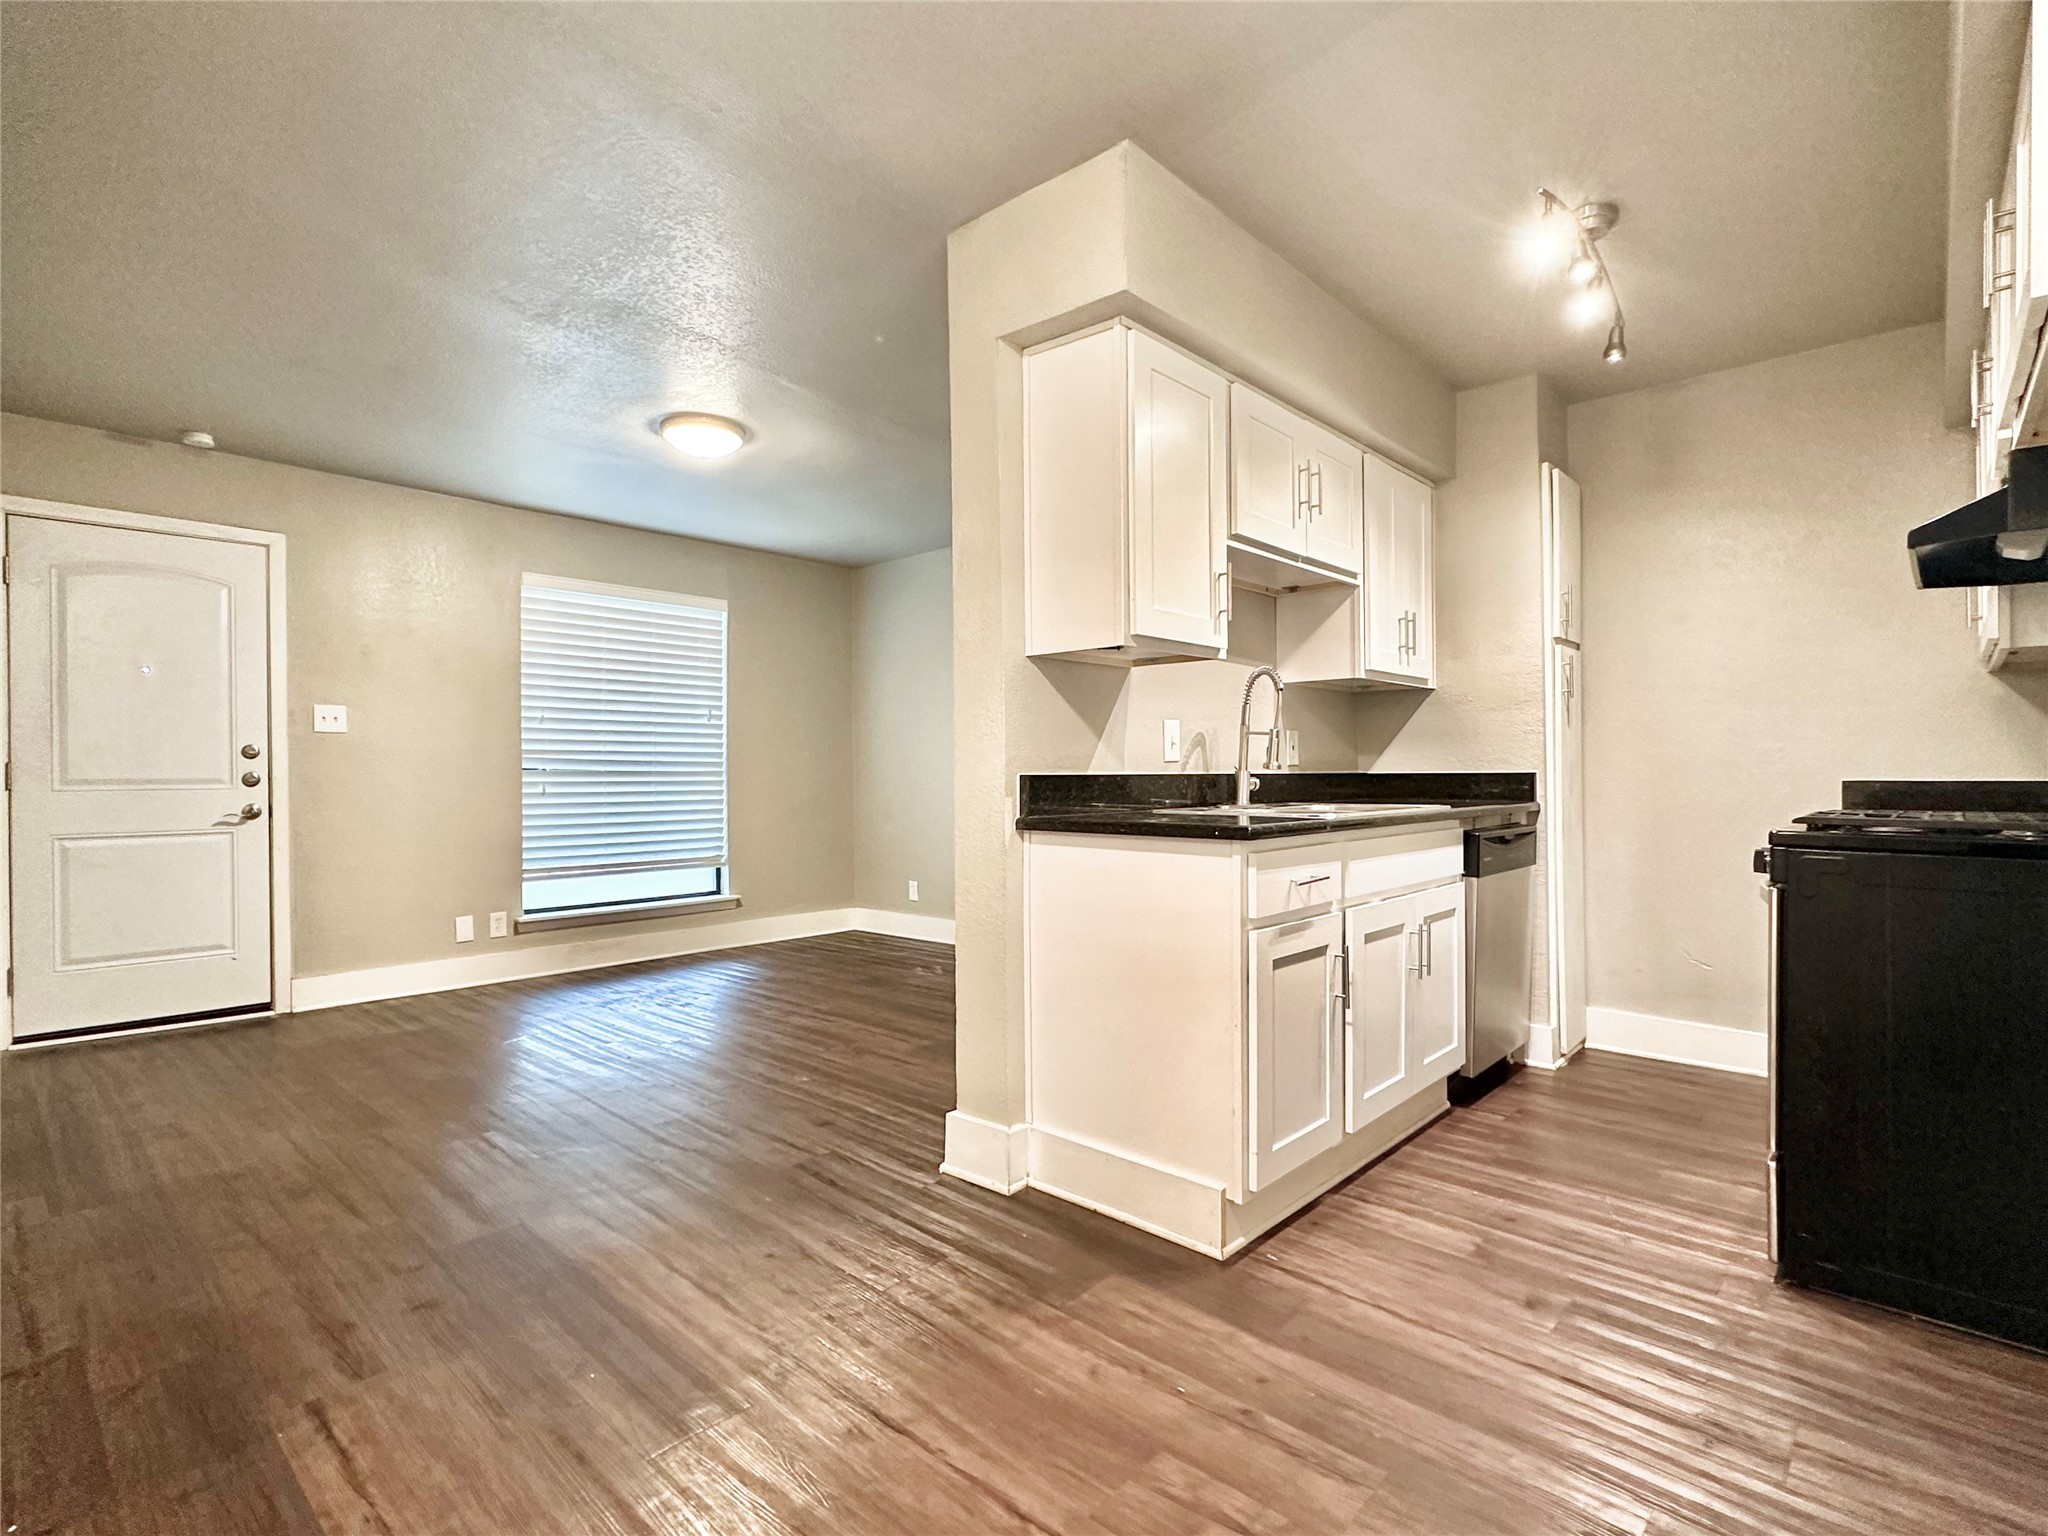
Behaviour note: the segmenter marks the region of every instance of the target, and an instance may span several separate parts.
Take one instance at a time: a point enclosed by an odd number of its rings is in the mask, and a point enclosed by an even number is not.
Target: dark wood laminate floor
[[[2048,1522],[2048,1359],[1770,1284],[1761,1239],[1762,1087],[1754,1081],[1609,1057],[1522,1078],[1436,1126],[1228,1265],[1218,1265],[1035,1193],[1004,1200],[936,1173],[951,1082],[949,951],[852,935],[316,1014],[276,1025],[14,1056],[4,1066],[4,1506],[8,1531],[477,1533],[1090,1532],[1098,1533],[2041,1532]]]

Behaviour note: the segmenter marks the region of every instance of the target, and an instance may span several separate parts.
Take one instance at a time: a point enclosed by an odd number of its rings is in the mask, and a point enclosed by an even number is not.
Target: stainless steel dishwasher
[[[1469,1010],[1466,1026],[1467,1057],[1464,1071],[1450,1079],[1453,1102],[1470,1101],[1503,1077],[1528,1047],[1530,1023],[1532,916],[1533,885],[1537,851],[1536,827],[1532,825],[1467,831],[1464,844],[1468,933],[1466,990]]]

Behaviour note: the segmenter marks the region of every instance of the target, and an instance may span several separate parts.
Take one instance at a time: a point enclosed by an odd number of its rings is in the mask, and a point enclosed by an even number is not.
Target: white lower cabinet
[[[1465,1054],[1464,938],[1464,889],[1460,880],[1408,895],[1366,902],[1349,908],[1344,915],[1348,1003],[1346,1031],[1347,1132],[1361,1131],[1386,1112],[1462,1068]]]
[[[1417,953],[1411,964],[1410,1038],[1418,1088],[1442,1081],[1463,1067],[1465,1052],[1465,896],[1462,880],[1416,894]]]
[[[1345,1134],[1339,974],[1344,934],[1341,920],[1333,913],[1254,931],[1251,936],[1250,1000],[1251,1041],[1249,1099],[1251,1108],[1250,1189],[1259,1191],[1340,1142]]]
[[[1444,1079],[1463,1065],[1465,1030],[1462,826],[1448,821],[1275,844],[1051,833],[1025,834],[1026,1182],[1222,1258],[1446,1111]]]

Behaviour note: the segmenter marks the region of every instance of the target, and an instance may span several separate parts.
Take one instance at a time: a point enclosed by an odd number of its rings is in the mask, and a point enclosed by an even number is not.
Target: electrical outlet
[[[1290,728],[1282,732],[1282,764],[1286,767],[1298,767],[1300,762],[1299,732]]]
[[[474,921],[473,915],[458,915],[454,921],[456,943],[473,942],[475,938]]]
[[[509,928],[507,912],[500,911],[489,914],[488,927],[488,933],[490,938],[503,938],[508,936]]]
[[[346,733],[348,729],[347,706],[317,703],[313,708],[313,730],[318,733]]]
[[[1163,721],[1162,738],[1162,754],[1164,762],[1178,765],[1182,756],[1182,746],[1181,723],[1179,719],[1167,719]]]
[[[908,899],[912,902],[920,902],[919,882],[912,878],[908,883]]]

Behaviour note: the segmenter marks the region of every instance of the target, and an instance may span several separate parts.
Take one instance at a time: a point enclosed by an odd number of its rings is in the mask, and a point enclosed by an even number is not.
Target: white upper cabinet
[[[2033,154],[2033,128],[2048,118],[2048,70],[2039,54],[2048,43],[2048,4],[2035,0],[2022,63],[2020,86],[2008,155],[1998,193],[1986,203],[1982,232],[1983,343],[1974,355],[1971,385],[1978,495],[1987,494],[2006,482],[2011,449],[2048,444],[2048,384],[2043,377],[2043,330],[2048,321],[2048,188],[2042,185],[2045,158]],[[1963,613],[1981,662],[1990,670],[2048,668],[2048,585],[1967,588]]]
[[[1276,663],[1284,681],[1370,687],[1434,687],[1434,587],[1432,563],[1431,486],[1371,454],[1363,454],[1360,477],[1364,540],[1361,585],[1309,588],[1283,593],[1276,600]]]
[[[1306,559],[1353,576],[1360,572],[1362,451],[1324,427],[1238,382],[1231,387],[1232,453],[1232,535],[1238,539],[1290,557]]]
[[[1364,470],[1366,569],[1363,591],[1367,673],[1375,677],[1427,686],[1434,684],[1434,628],[1430,486],[1379,458],[1369,457]]]
[[[1362,519],[1364,455],[1360,449],[1321,427],[1312,427],[1308,439],[1305,477],[1307,494],[1303,553],[1309,559],[1355,576],[1362,571],[1363,549]]]
[[[1223,374],[1125,322],[1115,322],[1026,354],[1024,372],[1027,654],[1128,664],[1142,659],[1219,657],[1226,645],[1228,613],[1229,382]]]
[[[1231,531],[1234,536],[1286,554],[1298,555],[1303,552],[1308,491],[1307,420],[1240,383],[1230,388],[1232,444],[1232,504]]]
[[[1559,640],[1582,645],[1583,604],[1581,599],[1582,497],[1578,484],[1555,467],[1545,463],[1545,512],[1552,522],[1545,543],[1547,589],[1546,618],[1551,637]]]

